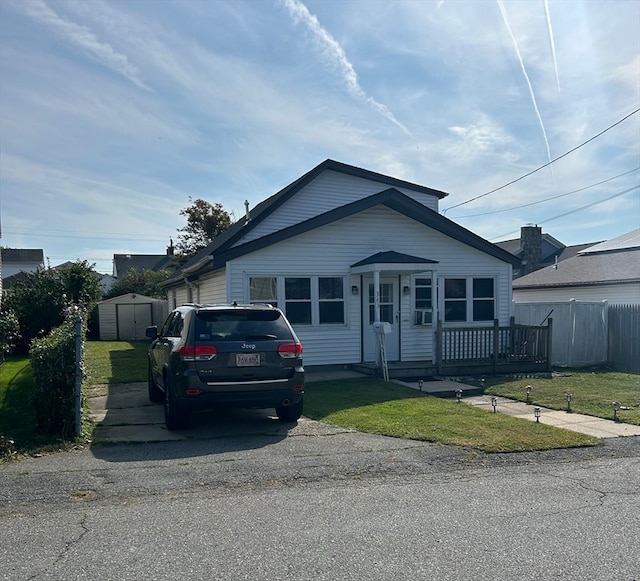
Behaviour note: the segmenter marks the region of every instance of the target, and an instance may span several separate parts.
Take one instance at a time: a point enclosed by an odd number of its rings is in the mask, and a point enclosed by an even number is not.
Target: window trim
[[[438,279],[438,306],[443,324],[450,326],[466,326],[473,325],[478,326],[485,325],[492,322],[497,318],[498,308],[498,277],[495,275],[476,274],[472,275],[460,275],[453,274],[449,275],[441,275]],[[445,320],[446,312],[446,301],[455,301],[462,302],[462,299],[447,299],[445,296],[445,280],[462,279],[466,280],[465,287],[466,294],[465,299],[466,316],[464,321],[449,321]],[[474,280],[485,279],[492,280],[493,284],[493,297],[473,297],[473,290]],[[490,319],[476,320],[473,319],[474,306],[476,301],[485,302],[493,301],[493,317]]]
[[[248,303],[254,303],[259,301],[251,301],[250,294],[251,278],[276,278],[276,301],[279,308],[286,314],[286,302],[308,302],[308,299],[286,299],[285,284],[285,279],[300,278],[310,279],[311,291],[311,324],[301,323],[291,323],[298,328],[332,328],[349,326],[348,320],[350,295],[346,292],[349,287],[350,274],[331,274],[313,275],[296,273],[292,274],[252,273],[245,276],[245,294]],[[320,323],[320,302],[342,302],[343,308],[343,323]],[[342,299],[319,299],[319,279],[336,278],[342,280]]]

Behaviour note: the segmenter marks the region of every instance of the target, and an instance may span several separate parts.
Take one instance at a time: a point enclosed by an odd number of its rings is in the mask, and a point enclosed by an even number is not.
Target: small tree
[[[20,330],[18,319],[12,311],[4,308],[0,313],[0,363],[4,362],[5,356],[10,353],[15,346],[20,336],[19,330]]]
[[[102,291],[100,284],[101,276],[85,261],[79,261],[71,265],[58,269],[40,269],[34,273],[25,273],[25,277],[15,283],[8,289],[6,299],[3,303],[3,309],[12,310],[19,322],[21,339],[18,347],[26,351],[34,338],[45,336],[64,321],[65,308],[71,305],[77,305],[88,311],[92,308],[99,299]]]
[[[180,211],[180,215],[187,217],[187,226],[179,229],[180,234],[176,246],[176,250],[179,255],[192,256],[205,247],[216,237],[226,230],[231,224],[231,216],[220,203],[213,204],[201,199],[194,200],[190,197],[188,198],[192,205]]]
[[[159,285],[170,276],[170,272],[166,270],[159,271],[130,269],[124,276],[116,281],[108,293],[105,294],[105,298],[110,298],[128,293],[135,293],[151,297],[160,298],[165,298],[165,292]]]

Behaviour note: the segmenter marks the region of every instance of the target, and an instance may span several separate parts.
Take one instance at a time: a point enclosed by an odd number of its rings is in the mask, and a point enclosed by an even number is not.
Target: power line
[[[473,217],[477,217],[512,211],[514,210],[532,206],[538,204],[557,199],[592,188],[625,176],[636,171],[640,170],[640,167],[639,167],[599,182],[562,194],[557,195],[552,197],[509,208],[474,214],[452,217],[452,219],[464,219]]]
[[[601,200],[596,201],[591,203],[574,209],[559,215],[541,221],[537,221],[536,224],[543,224],[572,214],[605,202],[628,193],[636,189],[640,189],[640,184],[632,187]],[[495,240],[504,238],[512,234],[517,233],[517,231],[513,231],[492,238],[491,240]]]
[[[549,166],[555,162],[561,159],[594,140],[640,111],[640,108],[638,108],[601,132],[556,158],[512,181],[508,182],[508,183],[482,194],[443,210],[443,215],[449,210],[466,204],[489,195],[507,187]]]

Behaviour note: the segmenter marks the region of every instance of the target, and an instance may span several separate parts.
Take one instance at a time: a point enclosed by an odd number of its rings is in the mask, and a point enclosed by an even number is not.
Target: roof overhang
[[[364,274],[378,272],[392,275],[409,274],[424,272],[430,270],[438,261],[408,255],[392,251],[376,253],[351,266],[351,274]]]

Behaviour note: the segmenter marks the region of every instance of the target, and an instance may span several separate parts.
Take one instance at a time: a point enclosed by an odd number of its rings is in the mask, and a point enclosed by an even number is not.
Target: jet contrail
[[[498,5],[503,18],[503,20],[511,38],[524,76],[527,83],[534,108],[540,124],[548,155],[548,159],[551,160],[551,156],[550,149],[545,129],[537,104],[532,86],[528,75],[515,37],[509,24],[504,6],[502,0],[497,0]]]
[[[555,74],[558,91],[559,92],[561,91],[560,87],[559,74],[558,68],[555,48],[554,37],[552,26],[548,0],[545,0],[544,4],[548,30],[551,48],[552,55]]]
[[[357,74],[341,46],[326,29],[321,26],[316,16],[311,14],[306,6],[298,0],[281,0],[294,20],[303,22],[321,44],[324,53],[330,62],[340,73],[346,85],[350,95],[360,101],[367,104],[397,126],[408,135],[413,136],[404,124],[398,121],[386,105],[378,102],[372,97],[367,95],[359,84]]]

